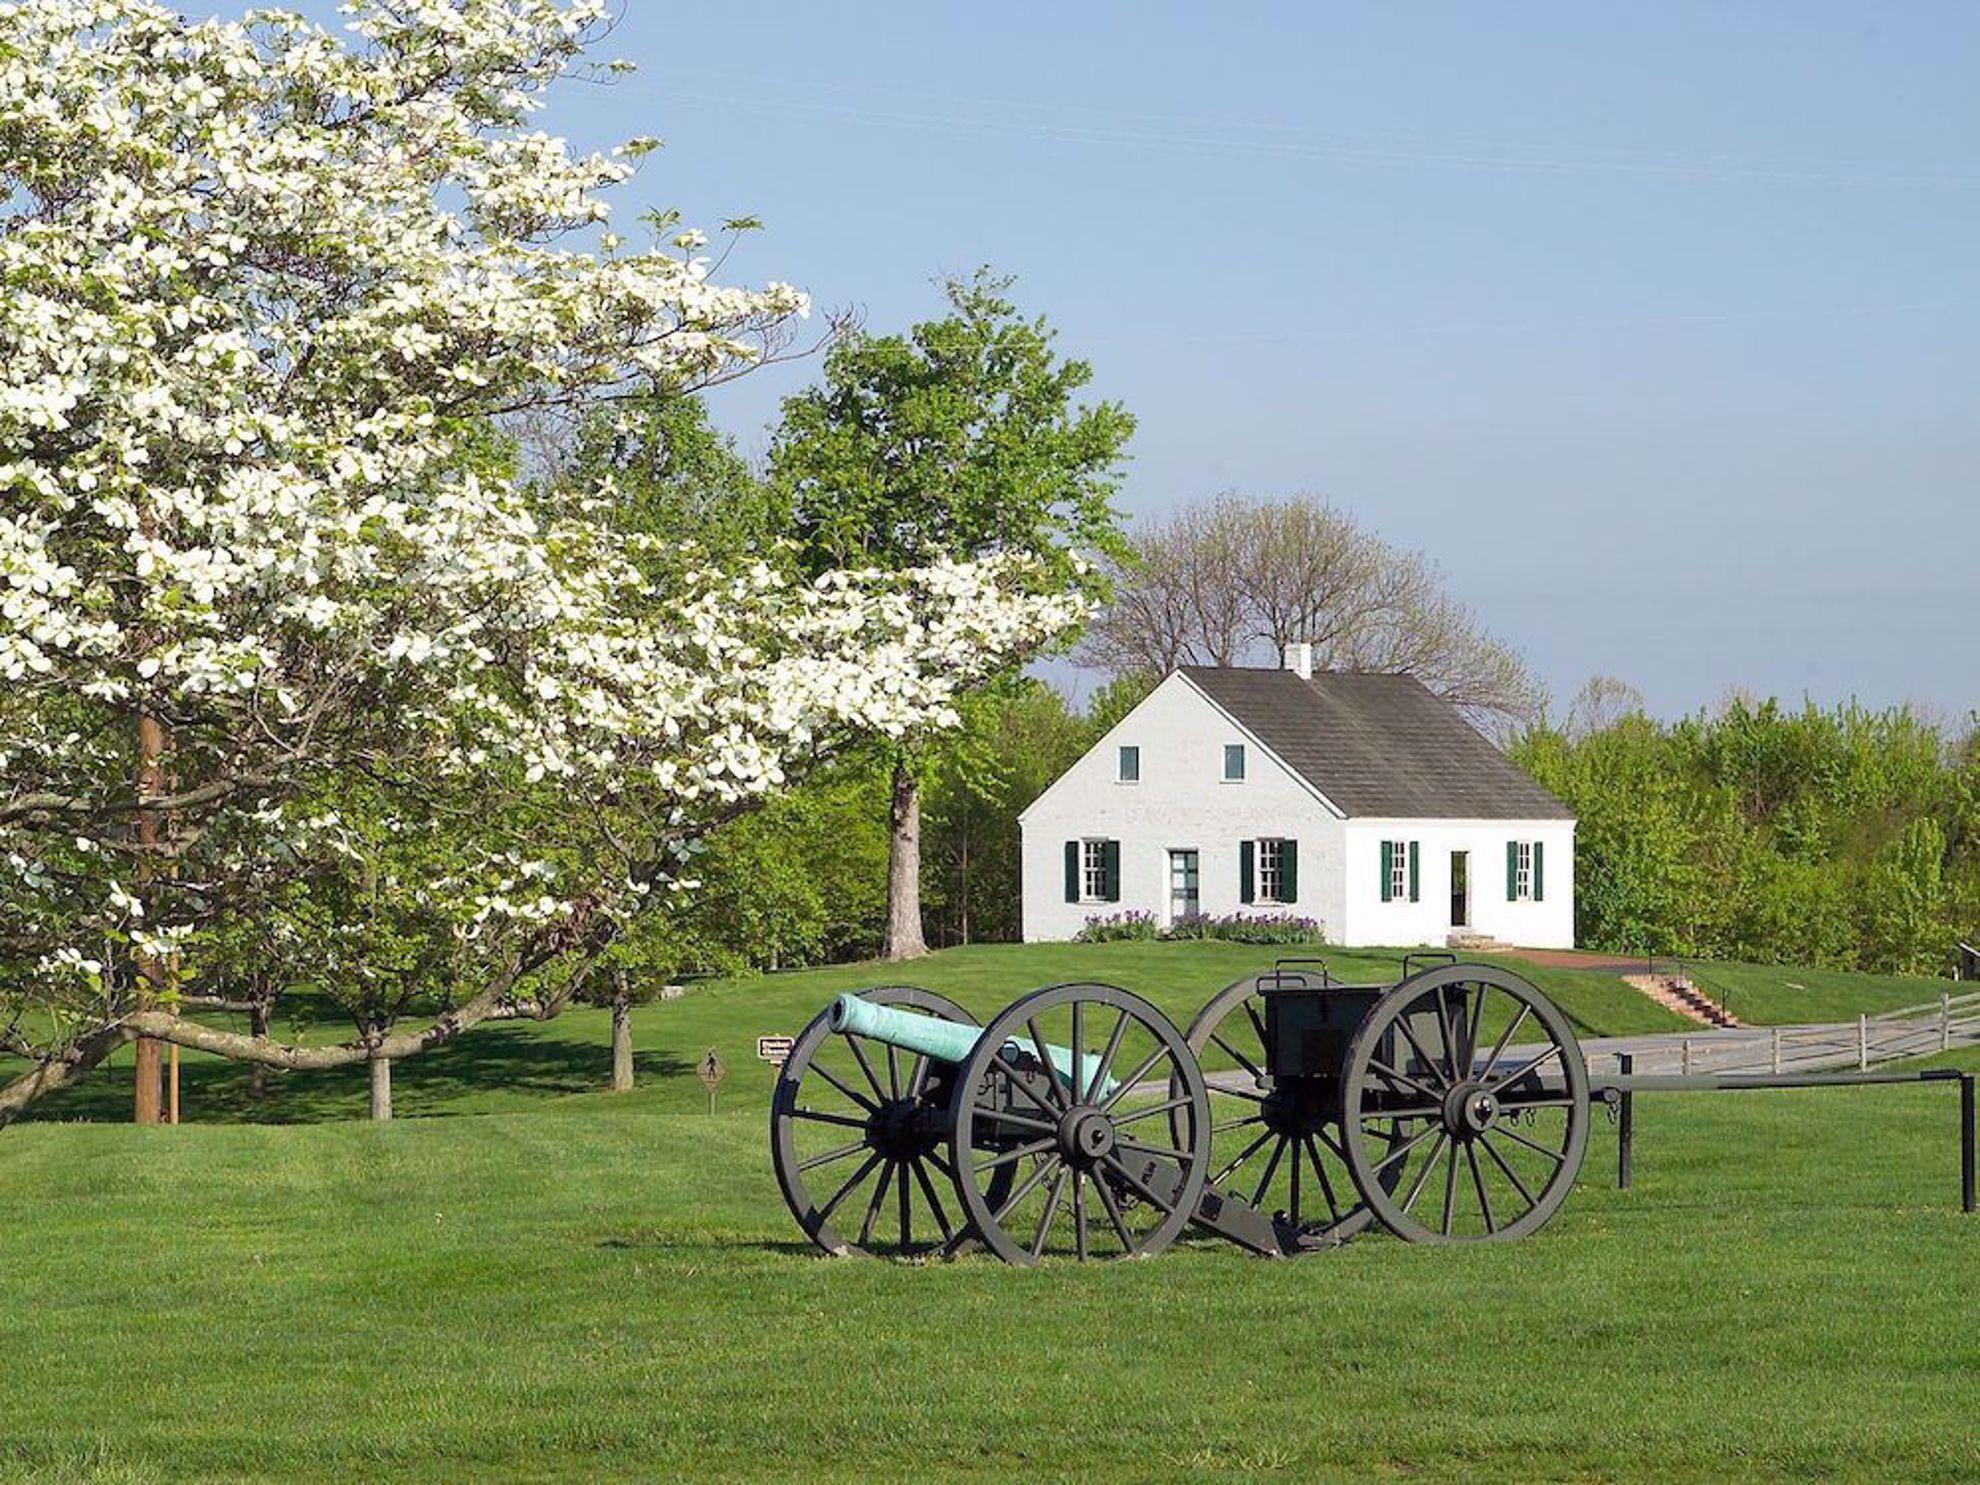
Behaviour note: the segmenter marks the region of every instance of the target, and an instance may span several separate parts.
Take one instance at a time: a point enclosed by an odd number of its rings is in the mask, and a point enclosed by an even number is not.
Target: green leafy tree
[[[898,335],[855,334],[837,343],[827,355],[823,384],[787,400],[771,457],[773,478],[809,567],[897,568],[931,560],[1017,552],[1040,562],[1040,582],[1098,598],[1105,589],[1097,560],[1125,554],[1117,514],[1111,504],[1134,420],[1116,403],[1081,404],[1075,400],[1092,377],[1087,363],[1058,356],[1045,320],[1024,318],[1007,296],[1010,280],[984,272],[944,285],[949,313]],[[908,958],[926,951],[920,895],[922,767],[927,736],[904,730],[891,747],[886,958]]]

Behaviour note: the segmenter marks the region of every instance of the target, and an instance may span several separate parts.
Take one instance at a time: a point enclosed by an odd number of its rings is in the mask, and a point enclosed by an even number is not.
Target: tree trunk
[[[920,809],[919,784],[904,754],[896,756],[891,796],[887,919],[881,957],[892,962],[920,957],[928,952],[923,930],[920,896]]]
[[[134,1121],[142,1126],[163,1123],[163,1049],[159,1041],[144,1039],[137,1042]],[[147,711],[138,718],[137,792],[142,800],[163,795],[165,736],[163,724]],[[151,906],[151,895],[143,889],[156,872],[153,852],[158,844],[159,824],[155,810],[138,810],[134,830],[140,850],[136,867],[139,901]],[[137,1010],[152,1010],[165,986],[165,968],[155,954],[140,953],[135,956]]]
[[[611,1012],[612,1042],[612,1062],[611,1089],[615,1092],[631,1092],[635,1085],[635,1076],[630,1014],[631,1008],[629,995],[619,994],[613,999]]]
[[[257,1038],[264,1038],[268,1035],[271,1019],[269,1001],[257,999],[249,1005],[250,1033]],[[256,1062],[249,1064],[248,1093],[251,1098],[259,1100],[267,1096],[267,1068],[263,1063]]]
[[[369,1061],[369,1117],[375,1121],[391,1120],[392,1116],[392,1064],[390,1059],[382,1056],[373,1056]]]

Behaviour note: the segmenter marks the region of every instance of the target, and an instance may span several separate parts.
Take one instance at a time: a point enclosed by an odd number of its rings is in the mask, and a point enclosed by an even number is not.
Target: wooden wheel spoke
[[[978,1106],[975,1113],[978,1119],[1004,1126],[1039,1133],[1056,1133],[1058,1126],[1057,1121],[1047,1121],[1033,1118],[1028,1115],[1016,1114],[1004,1109]]]
[[[1043,1153],[1057,1144],[1057,1136],[1021,1145],[992,1157],[986,1161],[972,1162],[973,1173],[981,1174],[1018,1161],[1029,1156]]]
[[[1124,1254],[1133,1254],[1137,1245],[1126,1223],[1118,1202],[1107,1182],[1096,1175],[1092,1183],[1113,1228],[1121,1243]]]
[[[1073,1211],[1075,1234],[1075,1251],[1078,1261],[1085,1262],[1088,1255],[1087,1221],[1085,1205],[1085,1174],[1075,1168],[1073,1172]]]
[[[1304,1135],[1304,1143],[1314,1171],[1320,1183],[1323,1197],[1327,1203],[1331,1220],[1338,1222],[1343,1214],[1314,1137],[1312,1133]]]
[[[860,1231],[859,1244],[862,1248],[870,1246],[873,1226],[884,1203],[896,1168],[896,1163],[890,1159],[884,1166],[872,1199],[867,1209]]]
[[[1026,1021],[1027,1030],[1045,1082],[1047,1095],[1063,1112],[1072,1102],[1069,1088],[1062,1088],[1061,1079],[1050,1056],[1047,1044],[1037,1024],[1036,1018]],[[1074,1065],[1076,1075],[1078,1060],[1075,1052]]]
[[[1370,1071],[1396,1085],[1405,1087],[1431,1100],[1441,1112],[1443,1092],[1429,1086],[1409,1075],[1401,1072],[1379,1058],[1370,1058],[1368,1064]]]
[[[1442,1133],[1441,1126],[1431,1125],[1420,1131],[1403,1143],[1395,1146],[1381,1159],[1373,1163],[1371,1168],[1372,1172],[1378,1175],[1389,1166],[1407,1155],[1425,1140]]]
[[[1465,1037],[1465,1076],[1469,1077],[1475,1074],[1478,1039],[1483,1023],[1485,1005],[1490,997],[1490,987],[1482,982],[1475,985],[1476,992],[1471,1015]]]
[[[840,1203],[885,1157],[876,1150],[868,1159],[834,1194],[831,1198],[818,1209],[817,1218],[821,1223],[830,1216]]]
[[[805,1071],[818,1073],[828,1083],[850,1100],[871,1114],[877,1114],[880,1106],[854,1089],[819,1061],[813,1061]]]
[[[1091,1103],[1105,1083],[1125,1036],[1129,1019],[1128,1014],[1124,1008],[1119,1013],[1116,1024],[1090,1079],[1083,1090],[1081,1103]]]
[[[1142,1199],[1158,1209],[1166,1215],[1175,1213],[1175,1203],[1157,1194],[1122,1162],[1110,1156],[1104,1156],[1101,1162]]]
[[[1265,1168],[1264,1172],[1255,1189],[1251,1202],[1254,1208],[1262,1210],[1265,1193],[1269,1189],[1271,1182],[1289,1142],[1288,1137],[1280,1135]]]
[[[953,1241],[954,1231],[938,1198],[934,1185],[930,1180],[923,1162],[917,1160],[912,1163],[912,1167],[925,1200],[942,1234],[945,1245]]]
[[[1262,1054],[1268,1043],[1266,1026],[1257,1008],[1254,997],[1247,997],[1243,1003],[1243,1007],[1256,1036]]]
[[[1245,1127],[1262,1123],[1263,1115],[1254,1115],[1248,1117],[1212,1124],[1212,1134],[1226,1133]]]
[[[854,1118],[848,1116],[807,1109],[793,1109],[791,1115],[794,1119],[865,1131],[869,1126],[867,1120]]]
[[[872,1088],[874,1098],[881,1103],[887,1102],[887,1097],[857,1036],[846,1036],[844,1040]]]
[[[1189,1106],[1193,1101],[1189,1096],[1182,1096],[1160,1104],[1137,1109],[1132,1112],[1116,1117],[1111,1121],[1116,1129],[1162,1113]]]
[[[1446,1132],[1440,1128],[1435,1130],[1436,1139],[1429,1156],[1401,1206],[1401,1211],[1407,1216],[1419,1197],[1447,1142]]]
[[[1494,1093],[1509,1084],[1517,1082],[1549,1061],[1557,1059],[1561,1056],[1562,1048],[1558,1043],[1553,1043],[1545,1050],[1535,1056],[1513,1073],[1487,1085],[1486,1091]]]
[[[1488,1235],[1495,1233],[1497,1229],[1476,1153],[1475,1142],[1465,1144],[1465,1151],[1474,1187],[1479,1200],[1481,1213]]]
[[[902,1086],[898,1050],[891,1042],[886,1048],[886,1057],[889,1074],[889,1086],[893,1101],[899,1101],[902,1096]]]
[[[1453,1229],[1453,1218],[1459,1158],[1457,1141],[1449,1141],[1447,1170],[1443,1200],[1440,1232],[1448,1237]]]
[[[1524,1136],[1506,1124],[1493,1124],[1493,1131],[1504,1135],[1518,1143],[1537,1152],[1557,1165],[1563,1163],[1566,1157],[1564,1153],[1550,1149]]]
[[[1051,1224],[1057,1212],[1070,1171],[1069,1167],[1062,1164],[1052,1182],[1030,1251],[1034,1259],[1042,1256],[1049,1236]]]
[[[1258,1082],[1262,1084],[1264,1075],[1257,1065],[1223,1038],[1220,1033],[1213,1032],[1210,1038],[1211,1042],[1237,1061]]]
[[[1210,1185],[1220,1185],[1248,1160],[1257,1150],[1274,1137],[1274,1132],[1268,1128],[1263,1132],[1234,1159],[1210,1179]]]
[[[1438,1071],[1438,1062],[1423,1047],[1409,1024],[1408,1014],[1403,1014],[1394,1018],[1392,1023],[1402,1034],[1411,1047],[1434,1076]],[[1415,1085],[1433,1097],[1438,1097],[1441,1090],[1430,1089],[1420,1083]],[[1455,1073],[1453,1072],[1448,1082],[1455,1082]]]
[[[1002,1205],[993,1213],[993,1217],[1000,1225],[1033,1190],[1062,1163],[1057,1156],[1049,1156],[1038,1164],[1028,1176],[1008,1195]]]
[[[1098,1107],[1103,1112],[1110,1113],[1118,1102],[1134,1087],[1138,1085],[1153,1069],[1157,1063],[1166,1057],[1173,1059],[1174,1054],[1168,1046],[1159,1042],[1157,1046],[1129,1077],[1123,1080]]]
[[[1029,1101],[1055,1123],[1061,1111],[1031,1087],[1030,1082],[999,1053],[990,1057],[987,1065],[1002,1075],[1009,1086],[1023,1094]]]
[[[1499,1037],[1485,1063],[1487,1074],[1497,1065],[1498,1060],[1520,1027],[1531,1013],[1531,1007],[1521,1000],[1518,1014],[1509,1024]]]
[[[796,1168],[799,1172],[806,1172],[837,1161],[867,1148],[866,1142],[862,1140],[845,1145],[826,1153],[801,1161]]]
[[[1537,1204],[1537,1199],[1517,1172],[1498,1151],[1487,1134],[1480,1139],[1490,1157],[1515,1188],[1526,1203],[1529,1210]]]

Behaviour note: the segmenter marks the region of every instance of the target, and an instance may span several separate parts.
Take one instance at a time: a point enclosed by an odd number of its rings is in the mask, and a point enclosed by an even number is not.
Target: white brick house
[[[1280,913],[1318,918],[1330,942],[1349,946],[1444,944],[1455,931],[1531,947],[1572,947],[1574,820],[1570,812],[1412,677],[1310,672],[1310,646],[1294,645],[1283,669],[1184,667],[1170,676],[1023,812],[1023,934],[1027,941],[1071,939],[1091,916],[1139,910],[1167,925],[1185,914]]]

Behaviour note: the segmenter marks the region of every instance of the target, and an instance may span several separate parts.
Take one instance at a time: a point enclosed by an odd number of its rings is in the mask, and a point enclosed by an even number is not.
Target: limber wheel
[[[1571,1189],[1585,1152],[1591,1111],[1586,1065],[1571,1027],[1558,1009],[1530,982],[1493,966],[1458,964],[1431,969],[1402,982],[1379,1001],[1350,1043],[1344,1074],[1344,1117],[1348,1161],[1361,1196],[1378,1219],[1399,1237],[1418,1242],[1506,1240],[1528,1235],[1549,1220]],[[1386,1181],[1387,1168],[1406,1160],[1414,1172],[1406,1182]]]
[[[1155,1006],[1116,986],[1082,983],[1043,988],[1017,1001],[992,1021],[957,1074],[952,1100],[951,1156],[958,1199],[982,1243],[1008,1262],[1027,1265],[1051,1254],[1086,1259],[1147,1256],[1166,1249],[1191,1219],[1203,1189],[1209,1159],[1208,1096],[1200,1066],[1180,1031]],[[997,1189],[1005,1171],[1019,1171],[1016,1184]]]
[[[828,1253],[914,1255],[958,1245],[968,1234],[951,1197],[952,1171],[942,1148],[952,1068],[866,1037],[832,1032],[827,1008],[796,1039],[773,1093],[771,1127],[772,1162],[789,1208],[809,1237]],[[935,993],[914,987],[888,986],[860,992],[868,1001],[968,1025],[976,1022],[963,1008]]]
[[[1297,976],[1248,976],[1233,983],[1211,1000],[1192,1022],[1186,1040],[1202,1065],[1209,1092],[1212,1124],[1208,1183],[1275,1219],[1282,1252],[1292,1255],[1340,1245],[1368,1226],[1372,1218],[1349,1169],[1342,1137],[1338,1068],[1330,1077],[1274,1079],[1267,1077],[1265,984],[1291,983]],[[1406,1164],[1400,1160],[1385,1167],[1381,1179],[1392,1188]]]

